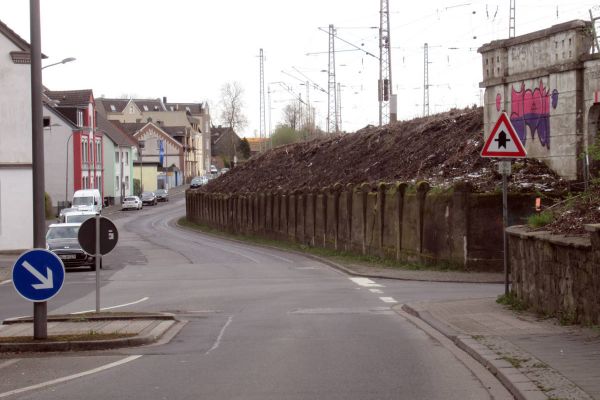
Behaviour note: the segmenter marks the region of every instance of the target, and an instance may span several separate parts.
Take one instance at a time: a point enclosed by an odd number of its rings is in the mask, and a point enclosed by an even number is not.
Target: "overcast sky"
[[[307,78],[327,89],[328,39],[326,31],[329,24],[335,25],[339,37],[378,56],[378,28],[380,2],[376,0],[230,0],[226,1],[179,0],[42,0],[42,50],[48,57],[44,65],[74,56],[77,61],[44,69],[44,84],[53,90],[93,89],[95,96],[157,98],[165,96],[172,102],[209,102],[214,125],[219,124],[220,87],[227,82],[239,81],[244,88],[245,112],[249,125],[240,134],[253,137],[259,128],[259,49],[263,47],[265,56],[265,80],[271,91],[271,128],[281,121],[282,108],[300,94],[306,100],[306,88],[300,83]],[[430,113],[480,103],[481,58],[476,49],[485,43],[508,36],[509,0],[473,1],[411,1],[390,0],[393,92],[398,94],[399,119],[408,119],[423,114],[423,43],[429,44]],[[377,90],[378,60],[362,51],[350,51],[353,47],[338,40],[336,46],[337,81],[342,85],[342,130],[353,131],[378,122]],[[574,0],[541,1],[537,0],[516,0],[516,33],[520,35],[573,19],[589,19],[589,10],[598,2]],[[29,0],[0,0],[0,19],[29,42]],[[317,112],[316,123],[326,130],[327,94],[311,89],[308,95]],[[281,84],[271,82],[281,82],[297,94],[289,94]]]

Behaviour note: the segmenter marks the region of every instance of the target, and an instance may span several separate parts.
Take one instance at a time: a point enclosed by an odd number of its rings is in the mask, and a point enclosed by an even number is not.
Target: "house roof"
[[[136,105],[142,112],[153,111],[167,111],[164,106],[160,99],[132,99]]]
[[[44,107],[47,109],[53,114],[60,119],[71,129],[79,129],[76,124],[58,110],[52,106],[52,104],[45,101],[43,101]]]
[[[129,99],[114,99],[100,98],[96,100],[97,106],[100,105],[100,107],[98,107],[104,114],[112,112],[117,112],[119,113],[123,111],[129,102]]]
[[[160,126],[152,122],[136,123],[122,123],[118,121],[109,121],[113,124],[118,128],[130,135],[134,135],[140,131],[149,124],[165,133],[167,135],[171,137],[177,142],[181,145],[181,140],[178,138],[185,136],[185,127],[170,127]]]
[[[106,135],[116,144],[120,146],[129,146],[133,147],[138,146],[136,142],[133,138],[110,121],[102,114],[97,114],[97,128],[102,131]]]
[[[16,45],[20,50],[28,52],[30,51],[30,44],[23,39],[16,33],[0,20],[0,32]]]
[[[93,97],[93,91],[90,89],[85,89],[83,90],[53,91],[46,91],[45,94],[51,99],[55,101],[57,107],[87,107]]]
[[[168,111],[189,111],[192,115],[203,114],[204,112],[203,103],[167,103],[165,105]]]

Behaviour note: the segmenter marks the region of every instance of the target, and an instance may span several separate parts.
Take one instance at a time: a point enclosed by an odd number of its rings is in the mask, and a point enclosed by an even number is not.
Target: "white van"
[[[73,198],[72,207],[77,209],[79,211],[92,211],[97,213],[101,213],[102,208],[103,204],[102,199],[100,193],[98,189],[84,189],[82,190],[78,190],[74,193]]]

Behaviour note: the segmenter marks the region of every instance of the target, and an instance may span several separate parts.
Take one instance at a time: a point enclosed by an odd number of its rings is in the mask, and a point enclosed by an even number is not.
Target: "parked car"
[[[150,191],[146,192],[143,192],[141,195],[142,204],[144,205],[148,204],[149,205],[155,205],[157,204],[157,200],[156,196],[154,192],[148,192]]]
[[[134,209],[139,210],[143,208],[143,204],[141,199],[137,196],[126,196],[128,197],[124,197],[122,204],[122,210]]]
[[[157,201],[169,201],[169,197],[168,190],[166,189],[159,189],[156,191],[156,195]]]
[[[80,211],[95,211],[101,213],[103,204],[99,189],[83,189],[75,191],[73,197],[72,206]]]
[[[213,174],[217,174],[218,172],[218,170],[216,166],[215,165],[211,165],[210,168],[210,173]]]
[[[195,189],[193,188],[198,188],[208,183],[208,178],[204,176],[198,176],[193,178],[190,184],[190,188]]]
[[[65,214],[64,215],[64,222],[67,223],[82,223],[88,219],[96,216],[97,214],[96,212],[92,211],[72,211],[74,212],[69,212]]]
[[[94,256],[86,253],[79,244],[77,236],[81,223],[59,223],[50,225],[46,234],[46,248],[56,254],[62,261],[65,267],[71,267],[90,266],[91,270],[95,270],[96,268]],[[102,263],[99,267],[102,268]]]
[[[64,222],[65,218],[65,215],[68,213],[77,211],[79,210],[75,207],[67,207],[69,208],[65,208],[61,209],[58,217],[58,221],[60,222]]]

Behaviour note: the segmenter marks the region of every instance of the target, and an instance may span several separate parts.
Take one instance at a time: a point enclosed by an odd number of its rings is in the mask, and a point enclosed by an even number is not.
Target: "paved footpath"
[[[405,311],[417,316],[453,340],[456,344],[494,372],[498,377],[518,399],[600,399],[600,332],[575,326],[559,326],[554,319],[541,320],[531,313],[516,313],[496,303],[494,298],[485,298],[440,302],[426,302],[399,306]]]

